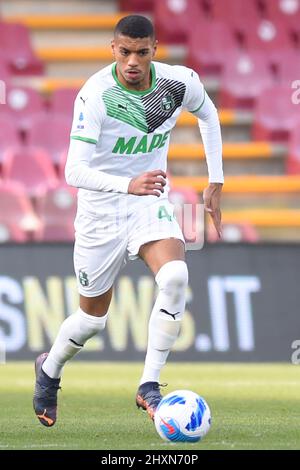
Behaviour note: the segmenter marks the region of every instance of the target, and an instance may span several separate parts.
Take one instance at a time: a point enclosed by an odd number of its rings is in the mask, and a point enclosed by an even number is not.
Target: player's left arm
[[[221,227],[221,194],[224,181],[222,158],[222,141],[220,123],[217,110],[209,96],[207,94],[196,72],[189,70],[190,75],[185,98],[185,107],[198,118],[198,123],[204,147],[209,177],[209,185],[203,190],[204,208],[210,215],[212,220],[220,238],[222,234]]]

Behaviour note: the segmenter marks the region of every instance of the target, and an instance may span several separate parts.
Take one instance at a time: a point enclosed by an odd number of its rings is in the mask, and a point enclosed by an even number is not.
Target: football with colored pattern
[[[193,391],[185,390],[177,390],[165,396],[159,404],[155,414],[155,426],[157,431],[161,438],[167,441],[180,442],[196,442],[200,440],[206,435],[210,428],[211,422],[211,415],[209,407],[205,400]]]

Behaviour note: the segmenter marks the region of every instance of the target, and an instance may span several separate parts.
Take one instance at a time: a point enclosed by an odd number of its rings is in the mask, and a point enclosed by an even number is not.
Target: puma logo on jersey
[[[173,314],[174,313],[171,313],[164,309],[160,309],[160,312],[164,313],[170,316],[175,320],[176,319],[175,316],[181,312],[177,312]]]
[[[127,105],[118,104],[118,108],[126,111],[127,112],[128,111],[127,106]]]

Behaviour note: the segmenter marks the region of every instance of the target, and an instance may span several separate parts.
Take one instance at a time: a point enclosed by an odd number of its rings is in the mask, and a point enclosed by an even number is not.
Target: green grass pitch
[[[212,416],[212,428],[203,441],[195,444],[165,443],[158,435],[153,424],[146,414],[136,408],[134,398],[138,382],[142,369],[142,364],[132,363],[87,363],[74,361],[66,366],[62,382],[62,390],[59,394],[59,414],[57,424],[51,428],[42,427],[34,415],[32,407],[32,392],[34,380],[33,363],[9,363],[0,367],[0,450],[11,449],[43,449],[154,450],[158,451],[192,449],[300,449],[300,366],[285,364],[212,364],[170,363],[165,367],[162,379],[169,384],[164,393],[183,388],[195,391],[204,397],[210,405]]]

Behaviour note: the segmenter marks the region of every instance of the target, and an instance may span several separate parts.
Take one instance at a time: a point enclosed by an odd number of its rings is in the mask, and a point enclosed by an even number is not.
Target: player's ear
[[[156,53],[157,50],[158,40],[154,39],[153,44],[153,50],[152,57],[154,57]]]
[[[111,46],[112,54],[115,58],[115,41],[113,38],[111,41]]]

